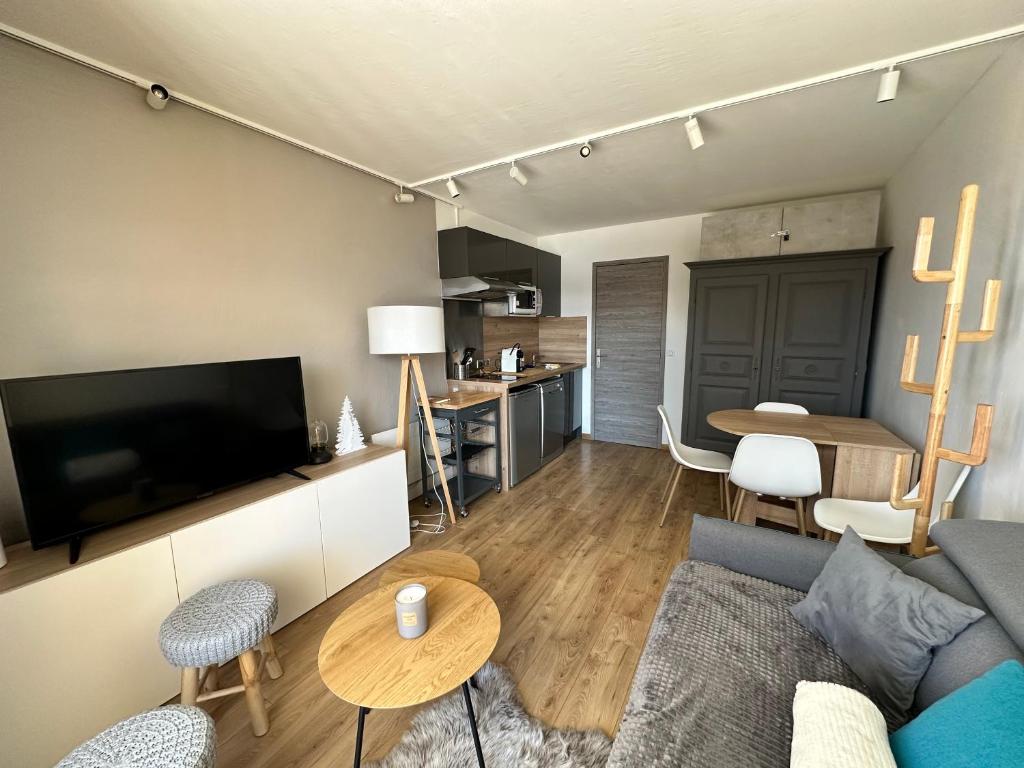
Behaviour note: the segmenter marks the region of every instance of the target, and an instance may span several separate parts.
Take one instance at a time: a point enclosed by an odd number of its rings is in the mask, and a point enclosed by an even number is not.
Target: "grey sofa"
[[[837,682],[870,694],[837,655],[795,620],[788,608],[803,597],[835,547],[831,543],[695,515],[688,559],[675,569],[666,587],[634,679],[631,693],[607,767],[788,766],[792,726],[791,707],[796,683],[803,679]],[[1024,524],[990,521],[951,520],[936,524],[931,535],[943,553],[918,560],[896,555],[885,555],[908,573],[988,614],[938,651],[916,694],[915,709],[921,710],[1005,659],[1024,659]]]

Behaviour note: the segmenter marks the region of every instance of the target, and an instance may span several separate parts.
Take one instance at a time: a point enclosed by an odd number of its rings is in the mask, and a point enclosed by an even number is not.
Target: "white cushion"
[[[794,720],[790,768],[897,768],[890,748],[885,721],[879,709],[864,695],[854,690],[834,683],[801,681],[797,685],[793,706]]]

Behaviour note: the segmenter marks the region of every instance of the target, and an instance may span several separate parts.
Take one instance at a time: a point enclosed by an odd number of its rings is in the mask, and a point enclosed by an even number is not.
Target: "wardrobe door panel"
[[[860,404],[854,402],[856,378],[861,374],[858,368],[868,271],[864,268],[800,267],[785,270],[779,277],[770,384],[766,399],[803,405],[814,414],[848,416],[858,413]]]
[[[770,274],[763,272],[759,274],[743,274],[732,276],[694,276],[691,291],[691,318],[692,328],[687,389],[685,442],[691,446],[714,450],[731,450],[738,438],[715,429],[707,423],[706,415],[716,410],[753,407],[759,398],[759,380],[769,298]]]

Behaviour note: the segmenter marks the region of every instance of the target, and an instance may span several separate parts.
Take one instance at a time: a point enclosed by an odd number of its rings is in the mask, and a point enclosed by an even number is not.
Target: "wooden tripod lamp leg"
[[[401,360],[400,391],[399,400],[396,447],[407,450],[409,413],[408,415],[410,356],[403,356]]]
[[[425,422],[429,433],[431,448],[437,462],[437,470],[440,476],[440,480],[447,505],[450,520],[453,526],[457,524],[453,505],[446,477],[444,473],[444,467],[440,459],[441,455],[438,439],[434,425],[423,375],[418,356],[411,356],[410,360],[415,381],[416,390],[423,409]]]

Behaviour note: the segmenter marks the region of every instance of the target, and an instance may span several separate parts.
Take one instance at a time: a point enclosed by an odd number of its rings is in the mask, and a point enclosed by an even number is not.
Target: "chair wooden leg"
[[[722,481],[725,497],[725,503],[723,511],[726,519],[731,519],[732,507],[732,502],[730,497],[730,493],[728,476],[722,473]]]
[[[666,519],[668,511],[675,493],[679,480],[682,475],[682,467],[681,464],[673,482],[667,499],[664,505],[663,514],[658,527],[663,527]]]
[[[189,706],[196,706],[199,691],[199,682],[200,668],[182,668],[181,696],[181,704]]]
[[[802,498],[798,498],[794,500],[795,504],[799,534],[806,537],[807,533],[805,514],[805,500]]]
[[[261,643],[261,650],[266,657],[265,666],[271,679],[279,679],[283,674],[283,668],[278,658],[275,646],[271,635],[267,635]]]
[[[664,503],[675,481],[677,476],[682,471],[682,465],[679,464],[675,464],[674,468],[670,474],[670,476],[663,491],[663,493],[660,499],[660,503]]]
[[[259,678],[259,660],[255,651],[251,649],[242,653],[238,659],[253,732],[255,736],[263,736],[269,729],[269,720]]]
[[[739,519],[746,493],[745,489],[740,487],[735,499],[733,508],[730,514],[729,519],[733,521],[739,521]]]

